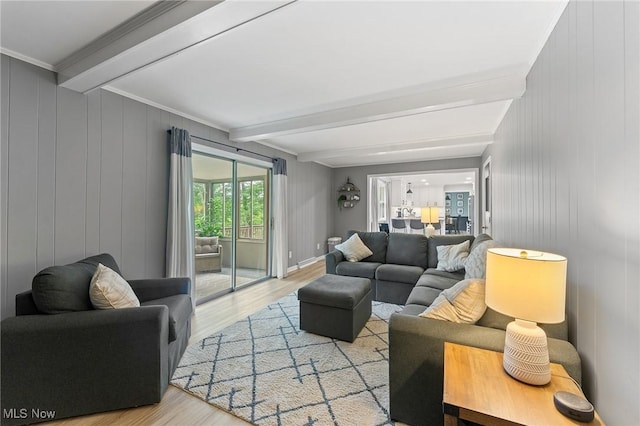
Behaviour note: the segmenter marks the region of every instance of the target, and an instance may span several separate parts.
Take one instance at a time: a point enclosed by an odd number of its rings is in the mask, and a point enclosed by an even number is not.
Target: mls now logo
[[[3,418],[10,419],[26,419],[28,418],[42,420],[51,420],[55,418],[55,410],[44,410],[35,408],[30,410],[23,408],[12,408],[8,409],[3,409]]]

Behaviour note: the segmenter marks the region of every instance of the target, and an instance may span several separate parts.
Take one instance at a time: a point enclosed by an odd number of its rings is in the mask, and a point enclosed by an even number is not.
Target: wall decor
[[[459,200],[463,200],[464,196],[463,193],[458,193],[457,195],[457,199]]]
[[[458,200],[457,203],[457,207],[463,207],[464,205],[464,201],[460,200]]]
[[[360,200],[360,190],[352,183],[348,177],[346,183],[338,189],[338,197],[337,201],[339,209],[346,208],[353,208]]]
[[[458,215],[462,215],[464,213],[464,209],[462,208],[457,208],[457,213]]]
[[[446,207],[450,207],[451,205],[451,200],[449,199],[448,198],[445,202]]]

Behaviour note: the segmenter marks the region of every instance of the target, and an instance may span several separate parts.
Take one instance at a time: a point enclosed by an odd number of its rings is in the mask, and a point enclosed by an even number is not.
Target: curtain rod
[[[244,151],[254,155],[260,156],[268,159],[272,161],[274,160],[274,158],[266,155],[262,154],[249,150],[241,148],[231,145],[212,140],[198,136],[194,135],[190,135],[191,138],[194,138],[213,143],[227,147],[236,150],[236,152]],[[171,134],[172,133],[171,129],[169,129],[166,133]]]

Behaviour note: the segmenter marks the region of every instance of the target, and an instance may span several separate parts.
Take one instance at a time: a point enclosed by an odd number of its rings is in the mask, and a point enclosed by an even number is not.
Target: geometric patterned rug
[[[250,316],[188,347],[170,383],[217,407],[255,424],[266,425],[393,425],[388,413],[388,320],[392,313],[400,310],[401,306],[373,301],[372,316],[355,341],[351,343],[316,335],[299,330],[299,309],[297,295],[293,293]]]

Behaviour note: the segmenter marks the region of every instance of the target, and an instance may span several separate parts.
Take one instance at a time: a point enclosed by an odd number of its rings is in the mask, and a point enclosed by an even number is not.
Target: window
[[[228,238],[232,237],[233,217],[232,181],[210,181],[206,182],[198,181],[194,183],[194,213],[197,234],[203,236],[219,236]],[[266,209],[265,200],[265,180],[263,176],[254,178],[244,178],[238,182],[239,222],[239,230],[238,239],[264,240],[264,213]]]

